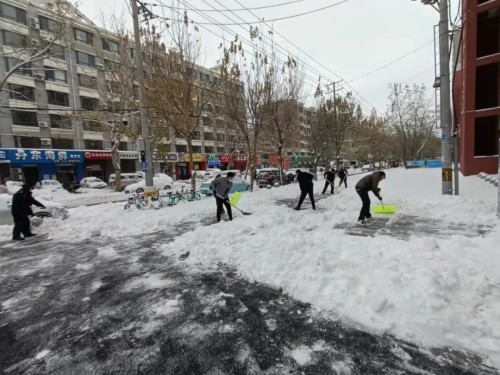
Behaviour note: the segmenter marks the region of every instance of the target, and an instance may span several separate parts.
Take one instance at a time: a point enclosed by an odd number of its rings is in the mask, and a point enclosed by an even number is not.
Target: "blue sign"
[[[147,171],[147,163],[148,162],[144,161],[142,163],[142,170],[143,172]]]
[[[9,159],[12,164],[31,164],[54,163],[83,163],[84,160],[83,151],[65,150],[55,150],[33,149],[20,149],[6,149],[0,151],[0,159]]]
[[[441,136],[441,140],[444,141],[446,140],[446,135],[443,133]]]

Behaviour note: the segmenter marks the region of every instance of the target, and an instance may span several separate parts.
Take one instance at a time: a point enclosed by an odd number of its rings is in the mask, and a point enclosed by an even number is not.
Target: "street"
[[[250,283],[240,278],[235,270],[223,264],[214,272],[204,272],[186,264],[189,253],[176,257],[159,249],[176,235],[190,230],[192,222],[160,232],[139,237],[123,237],[119,239],[93,238],[76,244],[43,239],[21,243],[4,242],[0,247],[0,372],[8,374],[244,374],[404,374],[412,373],[441,374],[495,374],[482,365],[480,358],[473,355],[448,349],[424,349],[386,335],[373,334],[348,326],[326,311],[320,311],[259,283]]]

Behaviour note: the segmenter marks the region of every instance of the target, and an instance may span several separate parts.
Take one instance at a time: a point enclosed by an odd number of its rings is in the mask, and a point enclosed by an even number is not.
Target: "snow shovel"
[[[391,215],[395,213],[397,209],[395,205],[384,205],[382,201],[380,205],[374,205],[373,208],[373,212],[376,214],[382,214]]]
[[[236,205],[232,203],[233,200],[230,201],[231,206],[232,206],[242,213],[244,215],[250,215],[253,213],[246,212],[237,207]],[[216,194],[217,197],[221,199],[226,200],[218,194]],[[239,196],[238,199],[235,201],[239,200]]]

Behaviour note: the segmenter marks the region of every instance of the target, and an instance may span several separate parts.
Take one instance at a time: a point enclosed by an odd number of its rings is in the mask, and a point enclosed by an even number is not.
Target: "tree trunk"
[[[113,146],[111,151],[112,155],[112,161],[113,167],[115,171],[115,190],[119,192],[120,190],[121,192],[121,169],[119,152],[118,147],[119,149],[119,143],[120,135],[118,134],[114,137],[113,142]]]
[[[191,188],[194,190],[196,190],[196,183],[194,167],[193,159],[192,144],[192,140],[190,136],[187,140],[188,145],[189,161],[189,166],[191,174]]]
[[[283,149],[282,146],[278,146],[277,152],[278,156],[279,165],[280,173],[280,185],[283,185],[283,157],[282,153]]]

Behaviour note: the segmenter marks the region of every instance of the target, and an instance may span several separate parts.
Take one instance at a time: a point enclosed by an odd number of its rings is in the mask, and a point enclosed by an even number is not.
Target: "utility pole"
[[[145,89],[144,84],[145,78],[140,35],[139,22],[139,13],[137,4],[137,0],[131,0],[136,54],[135,54],[137,69],[136,73],[138,81],[140,112],[140,118],[142,142],[139,142],[141,149],[141,156],[142,168],[145,173],[145,182],[146,184],[145,195],[154,191],[153,176],[153,164],[151,144],[150,133],[150,128],[147,110]]]
[[[332,82],[333,102],[333,109],[334,121],[335,131],[337,131],[337,103],[336,99],[337,99],[336,95],[337,91],[337,85],[341,83],[343,81],[341,80],[336,82]],[[337,145],[337,140],[335,136],[335,146],[336,166],[337,170],[340,166],[339,167],[340,161],[340,155],[338,154]]]
[[[500,220],[500,140],[499,138],[498,145],[499,154],[498,161],[498,174],[497,178],[498,186],[498,191],[497,210],[497,215]]]

